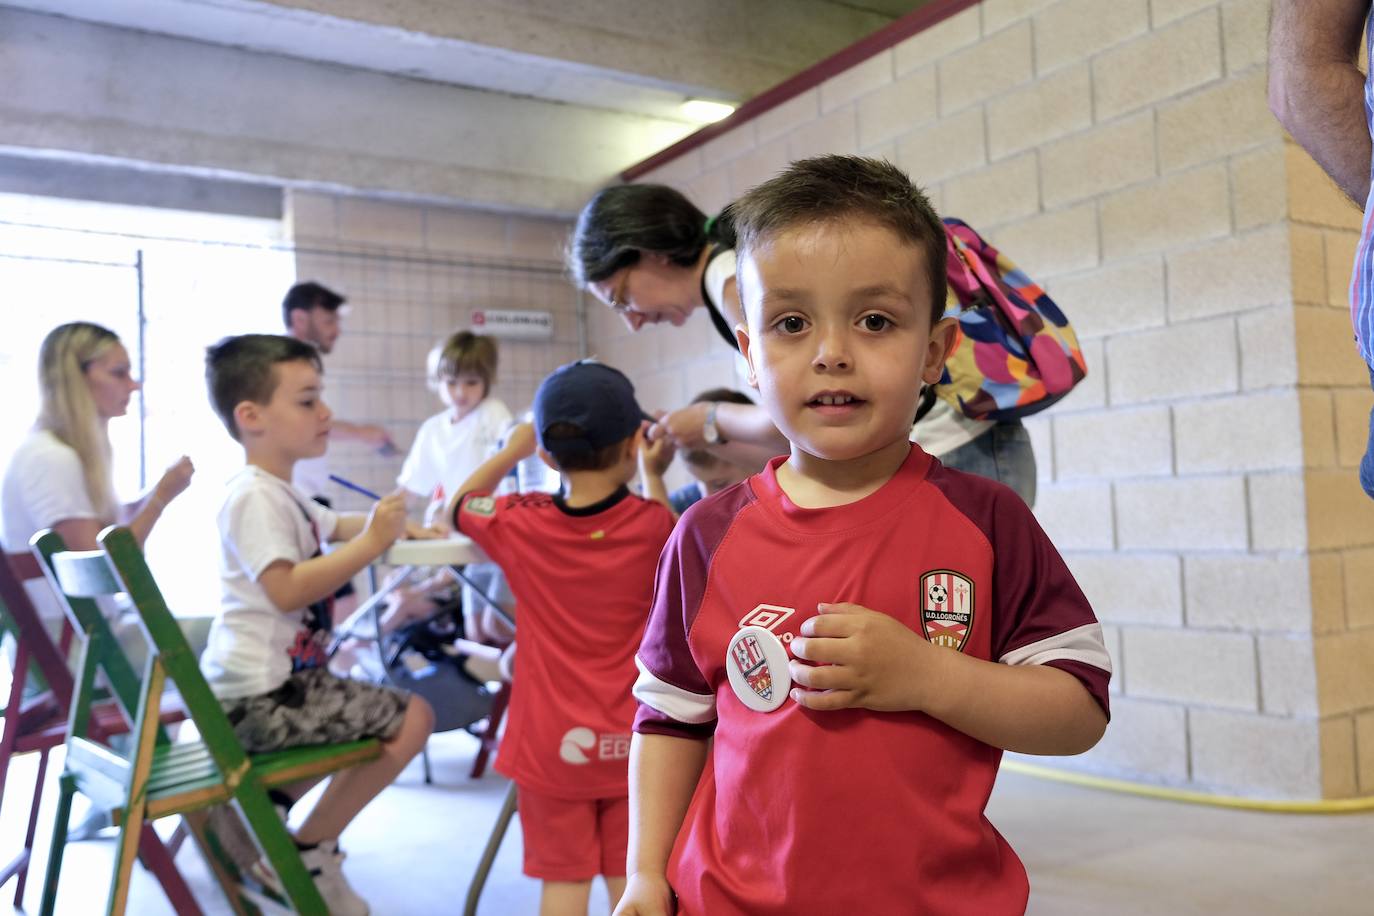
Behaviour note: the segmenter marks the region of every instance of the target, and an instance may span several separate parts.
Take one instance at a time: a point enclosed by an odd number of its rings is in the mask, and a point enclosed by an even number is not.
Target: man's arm
[[[1269,54],[1269,107],[1280,122],[1362,210],[1370,191],[1371,139],[1363,102],[1365,77],[1357,67],[1359,45],[1370,0],[1274,0],[1271,11]]]
[[[773,456],[786,453],[791,446],[761,406],[719,401],[716,405],[716,427],[727,443],[708,446],[704,438],[704,429],[711,402],[698,402],[665,414],[651,427],[648,436],[651,442],[667,437],[680,449],[707,449],[718,456],[746,466],[762,463]]]
[[[367,445],[380,452],[388,454],[397,451],[396,446],[385,429],[379,425],[369,424],[358,424],[336,419],[331,423],[331,435],[340,439],[360,442]]]

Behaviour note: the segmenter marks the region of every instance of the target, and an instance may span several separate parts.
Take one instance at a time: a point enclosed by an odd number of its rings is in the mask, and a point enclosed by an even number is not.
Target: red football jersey
[[[634,652],[642,634],[651,603],[655,565],[675,522],[664,506],[622,490],[594,506],[569,509],[558,496],[540,493],[497,497],[481,494],[466,494],[455,516],[456,528],[471,538],[504,570],[516,603],[518,649],[511,704],[495,768],[519,784],[551,796],[570,799],[616,797],[627,793],[628,744],[636,707],[630,691],[635,678]]]
[[[662,556],[650,622],[639,655],[637,732],[716,738],[673,851],[668,875],[684,914],[911,913],[998,915],[1025,911],[1029,885],[1021,862],[984,815],[1002,752],[921,713],[804,710],[789,698],[774,712],[753,711],[740,698],[756,679],[729,684],[727,646],[741,626],[763,626],[787,645],[819,603],[853,602],[892,615],[933,642],[979,658],[1011,664],[1050,664],[1070,672],[1106,710],[1110,663],[1095,616],[1064,563],[1019,496],[1001,484],[948,469],[916,447],[891,481],[863,500],[835,508],[805,509],[793,505],[777,485],[775,458],[764,472],[687,510]]]

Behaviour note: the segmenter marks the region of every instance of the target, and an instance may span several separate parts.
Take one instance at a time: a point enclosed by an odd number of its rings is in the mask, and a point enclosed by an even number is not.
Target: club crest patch
[[[494,498],[487,496],[470,497],[464,504],[463,510],[479,516],[489,516],[493,515],[496,504]]]
[[[787,652],[782,642],[771,631],[759,626],[746,626],[738,631],[728,644],[726,661],[727,677],[736,695],[747,708],[762,712],[770,712],[780,707],[786,698],[791,685]]]
[[[973,623],[974,601],[973,583],[962,574],[949,570],[936,570],[925,573],[920,580],[921,604],[921,625],[925,636],[933,644],[961,651],[966,641]]]

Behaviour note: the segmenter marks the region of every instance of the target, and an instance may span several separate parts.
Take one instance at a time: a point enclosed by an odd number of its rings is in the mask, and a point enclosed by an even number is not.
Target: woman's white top
[[[77,452],[47,429],[35,429],[29,432],[12,455],[0,487],[0,499],[3,503],[3,547],[7,553],[27,553],[29,539],[36,533],[66,520],[99,519],[98,515],[87,492],[82,462]],[[63,613],[46,581],[25,582],[27,592],[39,615],[45,619],[60,619]]]

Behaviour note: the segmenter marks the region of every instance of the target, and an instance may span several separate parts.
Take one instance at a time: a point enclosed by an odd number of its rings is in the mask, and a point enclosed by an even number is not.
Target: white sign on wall
[[[474,332],[505,338],[529,340],[551,340],[554,335],[554,318],[552,312],[532,310],[481,309],[471,312],[471,327]]]

